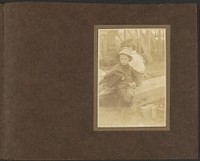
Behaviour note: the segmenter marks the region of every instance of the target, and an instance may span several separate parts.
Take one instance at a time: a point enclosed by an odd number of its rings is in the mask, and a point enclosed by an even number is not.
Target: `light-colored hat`
[[[121,50],[117,56],[118,60],[119,58],[119,56],[122,55],[126,55],[131,59],[129,61],[133,60],[132,59],[131,53],[129,49],[125,48]]]

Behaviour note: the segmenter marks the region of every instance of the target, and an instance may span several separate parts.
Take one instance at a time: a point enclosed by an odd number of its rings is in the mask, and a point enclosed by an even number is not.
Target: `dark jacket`
[[[129,65],[125,66],[123,66],[119,63],[108,73],[104,76],[104,77],[100,82],[99,86],[101,87],[99,88],[101,93],[104,94],[107,94],[112,92],[120,86],[127,85],[132,82],[134,81],[137,85],[137,78],[136,78],[134,69],[130,66]],[[104,90],[104,92],[102,93],[102,90]]]

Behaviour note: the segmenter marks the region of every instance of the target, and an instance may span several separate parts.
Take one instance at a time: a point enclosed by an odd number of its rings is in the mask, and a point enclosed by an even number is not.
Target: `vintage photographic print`
[[[169,60],[169,39],[170,27],[169,25],[135,26],[105,26],[95,26],[94,38],[95,40],[94,46],[95,52],[94,56],[95,66],[94,72],[95,78],[95,105],[94,109],[95,113],[94,115],[95,129],[121,130],[126,129],[131,129],[135,130],[140,129],[152,129],[169,130],[169,74],[170,65]]]

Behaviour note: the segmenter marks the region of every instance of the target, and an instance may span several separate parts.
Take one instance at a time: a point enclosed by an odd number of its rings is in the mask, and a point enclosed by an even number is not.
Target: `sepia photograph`
[[[121,26],[116,25],[112,26],[103,25],[103,26],[97,25],[95,28],[94,37],[95,41],[94,46],[94,57],[95,65],[94,69],[95,81],[95,94],[94,117],[94,127],[97,131],[98,129],[117,130],[129,129],[136,130],[169,130],[169,84],[169,71],[170,67],[169,58],[169,38],[170,27],[167,25],[155,25],[148,26],[144,25],[140,26]]]

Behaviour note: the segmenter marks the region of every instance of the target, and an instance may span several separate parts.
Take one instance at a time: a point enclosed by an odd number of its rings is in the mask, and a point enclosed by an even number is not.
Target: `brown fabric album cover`
[[[3,124],[4,119],[3,114],[3,78],[4,80],[3,71],[3,33],[2,35],[3,31],[3,7],[0,3],[0,116],[1,114],[0,121],[0,158],[3,158],[3,143],[2,145],[3,141],[3,135],[4,129],[3,131],[3,126],[4,122]]]
[[[1,142],[0,155],[2,159],[19,160],[116,160],[155,159],[198,159],[198,140],[197,77],[197,4],[120,4],[45,2],[15,2],[2,4],[0,8],[0,84],[1,126],[0,130]],[[93,127],[95,122],[94,115],[94,79],[95,57],[94,50],[95,46],[94,29],[95,25],[165,25],[170,26],[170,46],[169,50],[170,58],[170,67],[166,70],[170,70],[170,91],[169,95],[170,101],[170,129],[166,131],[159,130],[137,131],[132,130],[106,131],[95,131]]]

